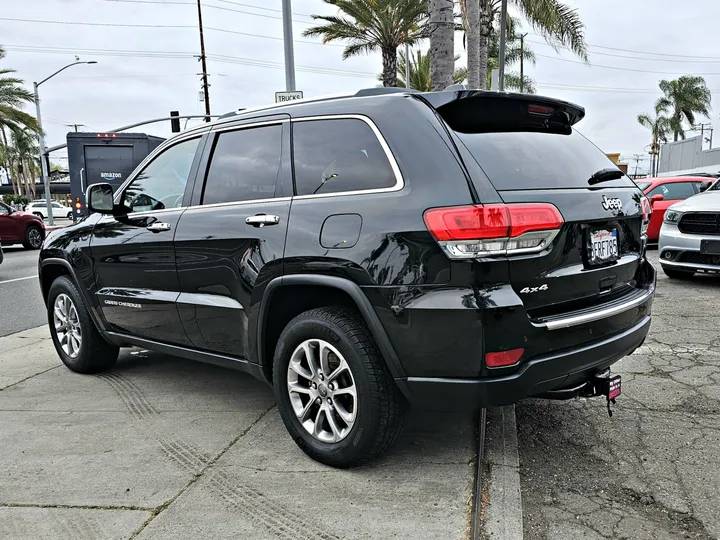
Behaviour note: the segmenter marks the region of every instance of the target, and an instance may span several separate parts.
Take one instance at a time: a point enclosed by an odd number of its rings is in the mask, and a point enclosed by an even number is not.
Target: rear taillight
[[[524,353],[524,348],[519,348],[506,351],[485,353],[485,362],[487,367],[503,367],[516,364],[520,359]]]
[[[642,214],[642,223],[641,234],[646,235],[650,220],[652,212],[652,208],[650,202],[648,198],[643,196],[640,200],[641,204]]]
[[[499,256],[538,252],[547,248],[557,234],[564,221],[558,209],[550,203],[531,203],[529,204],[513,204],[479,205],[438,208],[427,210],[424,215],[426,227],[451,258],[469,258]]]

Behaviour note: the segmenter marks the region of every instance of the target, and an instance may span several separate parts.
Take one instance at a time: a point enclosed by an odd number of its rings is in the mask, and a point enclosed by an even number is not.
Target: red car
[[[5,246],[21,243],[26,249],[40,249],[45,236],[45,228],[41,219],[32,214],[14,210],[6,204],[0,202],[0,242]]]
[[[682,177],[649,178],[636,181],[637,185],[649,199],[652,207],[652,214],[647,233],[649,241],[654,242],[658,240],[660,230],[667,208],[674,203],[701,192],[700,186],[707,183],[707,178],[686,176]]]

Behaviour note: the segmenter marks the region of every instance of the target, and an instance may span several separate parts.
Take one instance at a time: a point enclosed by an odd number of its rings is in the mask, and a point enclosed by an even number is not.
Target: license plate
[[[700,251],[703,254],[720,255],[720,241],[716,240],[701,240],[701,244]]]
[[[608,230],[602,229],[598,230],[590,231],[590,235],[588,249],[588,261],[590,265],[597,265],[618,260],[619,255],[617,237],[617,229]]]

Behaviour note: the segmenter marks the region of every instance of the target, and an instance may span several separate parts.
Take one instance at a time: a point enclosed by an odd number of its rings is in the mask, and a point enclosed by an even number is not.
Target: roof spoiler
[[[572,131],[572,126],[581,120],[585,114],[584,108],[568,102],[551,98],[529,94],[521,94],[474,90],[448,91],[422,93],[418,95],[435,109],[453,130],[468,133],[520,131],[535,131],[568,134]]]

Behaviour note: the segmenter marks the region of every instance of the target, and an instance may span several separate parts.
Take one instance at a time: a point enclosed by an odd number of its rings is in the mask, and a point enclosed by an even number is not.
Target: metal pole
[[[405,83],[406,88],[410,88],[410,52],[409,45],[406,41],[405,46],[405,79],[406,85]]]
[[[498,91],[504,91],[505,56],[506,50],[506,32],[507,10],[507,0],[502,0],[501,7],[500,30],[500,36],[498,66]]]
[[[208,117],[211,114],[210,109],[210,103],[208,79],[204,39],[202,19],[201,0],[197,0],[198,8],[198,21],[200,38],[201,56],[200,56],[202,68],[203,87],[205,107],[205,112]],[[210,118],[206,118],[206,122],[210,122]]]
[[[54,225],[54,221],[52,209],[52,204],[50,190],[49,179],[45,157],[45,138],[42,126],[40,107],[40,102],[38,88],[38,82],[33,83],[36,108],[36,115],[40,131],[39,136],[39,140],[40,158],[43,184],[46,203],[46,210],[48,218],[48,223],[50,226]]]
[[[292,27],[292,21],[291,0],[282,0],[282,7],[283,30],[284,48],[285,71],[286,81],[286,91],[291,92],[296,90],[295,79],[294,53]]]
[[[525,34],[520,36],[520,93],[524,93],[524,40]]]

